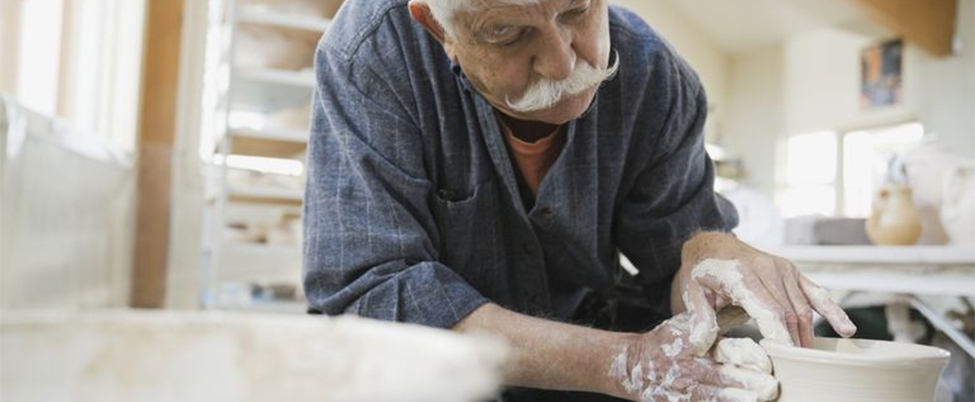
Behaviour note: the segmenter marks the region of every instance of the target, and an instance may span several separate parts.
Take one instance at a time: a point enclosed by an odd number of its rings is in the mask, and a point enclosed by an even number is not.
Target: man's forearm
[[[540,319],[512,312],[494,304],[484,304],[455,326],[453,330],[464,333],[486,333],[505,338],[511,347],[511,356],[505,370],[506,385],[559,390],[593,392],[624,397],[622,388],[608,377],[611,362],[634,337],[630,334],[616,333]]]

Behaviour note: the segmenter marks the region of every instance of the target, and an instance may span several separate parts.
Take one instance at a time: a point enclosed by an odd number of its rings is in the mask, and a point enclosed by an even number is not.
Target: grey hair
[[[430,8],[432,16],[441,26],[449,37],[456,37],[456,32],[453,28],[453,20],[457,12],[470,11],[476,9],[478,5],[483,4],[486,0],[417,0],[425,4]],[[509,4],[524,5],[536,4],[542,0],[494,0],[496,1]]]

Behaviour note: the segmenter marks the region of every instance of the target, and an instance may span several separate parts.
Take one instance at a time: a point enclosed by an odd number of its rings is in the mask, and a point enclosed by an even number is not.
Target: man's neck
[[[513,135],[519,140],[531,143],[535,142],[542,138],[549,136],[559,128],[559,125],[555,125],[543,122],[522,120],[511,117],[503,113],[498,113],[504,124],[511,130]]]

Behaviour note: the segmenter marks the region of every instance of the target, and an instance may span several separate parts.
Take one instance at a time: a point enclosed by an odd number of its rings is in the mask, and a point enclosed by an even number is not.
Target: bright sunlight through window
[[[784,217],[792,217],[804,215],[834,215],[836,211],[836,191],[835,186],[837,163],[837,133],[827,131],[796,135],[789,138],[787,144],[785,188],[778,195],[778,203]]]

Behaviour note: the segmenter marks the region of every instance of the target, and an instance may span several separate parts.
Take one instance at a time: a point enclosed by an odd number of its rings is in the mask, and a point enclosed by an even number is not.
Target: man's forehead
[[[518,12],[522,8],[534,7],[539,5],[569,7],[579,3],[583,3],[589,0],[472,0],[471,8],[468,11],[468,16],[476,20],[486,18]]]
[[[475,13],[487,12],[501,8],[524,7],[536,6],[540,4],[549,5],[549,4],[554,5],[564,4],[568,5],[585,2],[587,0],[471,0],[471,11]]]

